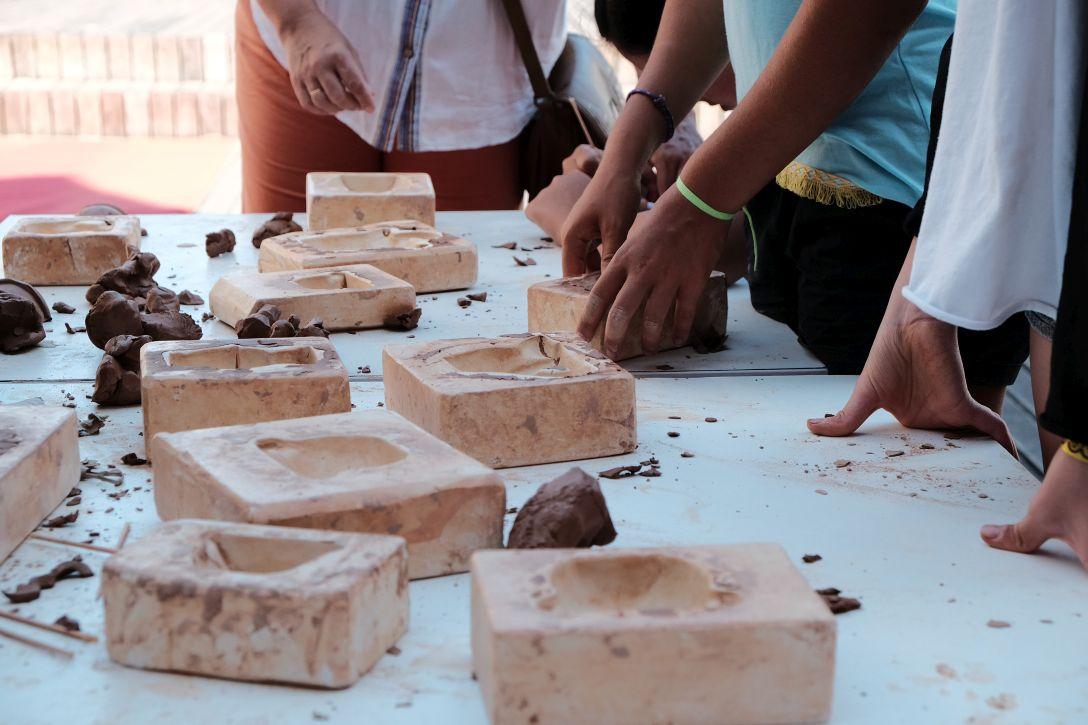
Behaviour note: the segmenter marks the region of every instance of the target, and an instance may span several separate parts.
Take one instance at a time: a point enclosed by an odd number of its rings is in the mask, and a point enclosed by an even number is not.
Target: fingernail
[[[1000,535],[1003,527],[997,525],[987,524],[982,527],[980,532],[982,537],[987,540],[992,540],[998,538]]]
[[[815,418],[811,419],[808,419],[807,423],[810,425],[819,425],[823,423],[824,419],[822,418]]]

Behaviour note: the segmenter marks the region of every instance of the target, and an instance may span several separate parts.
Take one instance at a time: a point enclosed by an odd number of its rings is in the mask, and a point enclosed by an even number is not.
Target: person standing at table
[[[239,0],[236,9],[236,81],[243,170],[243,210],[247,212],[299,211],[305,207],[305,174],[310,171],[417,171],[431,174],[439,210],[516,209],[521,201],[518,136],[534,114],[533,93],[500,2],[481,0]],[[546,73],[553,67],[565,45],[565,0],[535,0],[523,3],[534,43]]]

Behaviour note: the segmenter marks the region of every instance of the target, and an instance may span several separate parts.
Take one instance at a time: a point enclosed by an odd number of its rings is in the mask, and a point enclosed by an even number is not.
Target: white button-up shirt
[[[315,0],[318,7],[353,45],[360,59],[376,108],[376,112],[346,111],[336,116],[370,145],[383,151],[398,150],[418,152],[480,148],[507,142],[519,134],[534,114],[533,92],[500,0]],[[549,73],[565,45],[565,0],[521,0],[545,73]],[[255,0],[249,0],[260,36],[279,63],[287,68],[285,51],[271,22]]]

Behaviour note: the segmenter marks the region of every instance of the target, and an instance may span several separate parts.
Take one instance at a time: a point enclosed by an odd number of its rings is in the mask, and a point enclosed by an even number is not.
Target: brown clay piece
[[[265,239],[283,234],[302,231],[302,227],[298,223],[293,221],[293,212],[279,212],[259,227],[254,233],[252,239],[252,243],[254,247],[259,249],[262,243]]]
[[[614,541],[616,534],[606,503],[597,480],[580,468],[572,468],[561,476],[543,485],[519,511],[510,532],[507,548],[561,548],[602,546]]]
[[[216,257],[222,254],[232,252],[236,243],[235,235],[229,228],[213,232],[206,233],[205,249],[208,256],[212,258]]]
[[[831,588],[820,589],[815,591],[825,600],[831,612],[836,615],[859,609],[862,607],[861,602],[855,598],[843,597],[839,589],[831,587]]]
[[[415,329],[418,325],[419,320],[422,314],[422,309],[417,307],[412,312],[399,314],[387,319],[384,324],[385,329],[396,331],[409,331]]]

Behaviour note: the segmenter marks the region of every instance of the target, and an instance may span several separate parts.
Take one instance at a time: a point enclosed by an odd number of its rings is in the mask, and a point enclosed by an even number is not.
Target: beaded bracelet
[[[661,94],[642,88],[635,88],[627,94],[625,101],[628,101],[634,95],[641,95],[650,100],[653,105],[662,115],[665,121],[666,127],[666,132],[663,142],[667,141],[673,137],[675,130],[675,126],[674,119],[668,107],[665,97]]]

